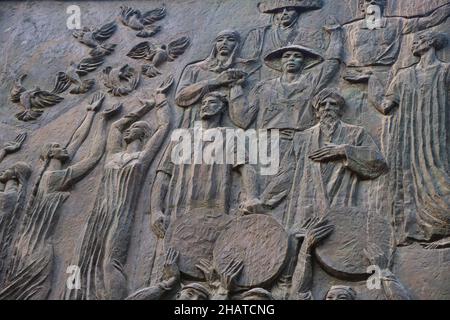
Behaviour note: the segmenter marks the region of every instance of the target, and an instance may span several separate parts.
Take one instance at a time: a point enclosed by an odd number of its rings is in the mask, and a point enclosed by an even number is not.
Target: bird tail
[[[143,38],[147,38],[151,37],[155,35],[159,32],[161,31],[161,26],[146,26],[145,29],[144,29],[137,33],[137,36]]]
[[[28,121],[36,120],[37,119],[42,115],[43,111],[44,110],[37,109],[33,109],[35,110],[26,110],[16,114],[15,116],[18,120],[27,122]]]

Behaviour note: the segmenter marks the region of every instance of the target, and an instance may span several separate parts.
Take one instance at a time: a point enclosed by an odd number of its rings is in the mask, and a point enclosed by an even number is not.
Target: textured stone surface
[[[146,298],[174,299],[180,291],[208,292],[209,297],[236,299],[253,287],[266,290],[274,298],[294,299],[307,296],[322,300],[333,286],[349,286],[355,290],[357,299],[450,299],[449,142],[448,94],[450,46],[436,46],[436,58],[427,52],[411,53],[416,39],[425,29],[449,37],[448,0],[386,0],[382,29],[360,28],[365,18],[359,0],[323,0],[320,9],[316,2],[301,12],[297,21],[282,32],[256,0],[174,0],[164,1],[5,1],[0,5],[0,147],[0,170],[14,169],[0,179],[0,299],[61,299],[65,298],[122,299],[142,288],[153,288]],[[207,92],[220,91],[229,102],[223,118],[203,125],[231,128],[281,129],[279,172],[275,175],[253,177],[250,168],[240,166],[171,168],[166,155],[173,129],[192,127],[188,120],[201,120],[197,113]],[[297,82],[289,83],[286,73],[264,64],[265,53],[288,45],[303,46],[320,55],[320,63],[306,70],[292,72]],[[221,236],[222,222],[216,223],[214,214],[233,219],[242,214],[265,213],[278,222],[261,225],[244,222],[256,218],[251,215],[234,221],[227,251],[240,246],[247,258],[212,261],[216,238]],[[240,46],[235,52],[236,62],[213,69],[216,35],[229,28],[240,35]],[[102,28],[91,43],[67,28],[67,6],[75,4],[81,8],[81,27]],[[340,123],[347,131],[326,131],[326,116],[320,117],[321,103],[346,101]],[[367,268],[372,262],[393,273],[384,277],[388,290],[367,288]],[[80,265],[83,289],[77,293],[66,288],[69,265]],[[131,150],[123,132],[136,120],[147,121],[137,125],[140,155]],[[224,83],[198,88],[188,86],[205,79],[217,81],[220,72],[232,69]],[[358,207],[358,218],[347,215],[340,221],[333,207]],[[287,106],[310,114],[299,121],[288,112],[284,124],[279,118]],[[66,163],[51,161],[57,152],[62,159],[65,146],[70,157]],[[165,6],[165,10],[140,17],[122,5],[144,13]],[[159,227],[168,230],[164,240],[158,237],[158,212],[164,217]],[[120,148],[108,134],[120,127]],[[41,160],[42,147],[49,143],[58,143]],[[30,274],[21,279],[14,276],[30,263]],[[160,293],[153,290],[160,283],[170,289]],[[323,150],[329,142],[346,147]],[[102,279],[88,285],[92,273]],[[337,89],[315,98],[325,88]],[[270,226],[274,240],[265,241]],[[266,276],[259,268],[271,264]],[[171,269],[178,264],[181,278]],[[365,251],[374,242],[378,249]],[[240,83],[243,70],[249,75]],[[179,254],[167,251],[172,246]]]

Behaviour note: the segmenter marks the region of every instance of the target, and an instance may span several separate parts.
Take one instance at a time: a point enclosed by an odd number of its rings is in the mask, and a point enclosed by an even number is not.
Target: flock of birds
[[[22,111],[16,114],[16,118],[22,121],[30,121],[35,120],[41,116],[45,108],[51,107],[61,102],[64,98],[59,96],[70,88],[70,94],[85,94],[95,86],[95,79],[82,79],[90,73],[95,71],[105,63],[105,57],[113,53],[117,45],[107,42],[117,30],[117,25],[114,21],[97,28],[85,28],[73,32],[73,37],[82,44],[90,48],[89,56],[78,62],[71,61],[67,69],[63,72],[59,72],[56,76],[54,87],[51,91],[42,90],[38,85],[32,89],[26,89],[22,83],[28,75],[21,75],[15,80],[10,93],[11,101],[20,105]],[[133,59],[142,59],[150,62],[141,66],[141,72],[148,77],[152,78],[162,74],[158,68],[166,62],[171,62],[183,54],[190,45],[189,37],[182,37],[165,44],[157,44],[149,41],[141,42],[131,49],[127,56]],[[161,27],[154,23],[166,17],[166,7],[159,8],[142,13],[141,11],[127,6],[120,6],[119,20],[122,24],[138,32],[136,36],[143,38],[149,38],[161,31]],[[108,67],[103,70],[102,75],[103,82],[108,91],[115,96],[125,96],[138,87],[140,79],[140,72],[127,64],[116,68]]]

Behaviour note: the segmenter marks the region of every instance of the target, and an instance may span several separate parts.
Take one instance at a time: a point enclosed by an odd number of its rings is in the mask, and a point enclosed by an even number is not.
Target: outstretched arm
[[[138,121],[145,115],[154,108],[156,102],[152,99],[148,101],[142,101],[143,105],[137,110],[124,116],[124,117],[116,121],[112,124],[108,135],[107,144],[106,150],[108,155],[116,153],[122,151],[122,135],[124,130],[125,130],[134,123]]]
[[[77,163],[69,167],[67,170],[70,171],[69,179],[65,183],[66,189],[76,183],[83,178],[92,170],[102,157],[104,153],[106,144],[107,128],[107,118],[104,114],[99,122],[90,147],[89,155],[85,158]]]
[[[157,94],[156,99],[157,107],[156,105],[157,130],[145,145],[140,158],[143,164],[144,172],[146,171],[148,167],[152,162],[158,153],[162,144],[168,133],[170,129],[170,125],[171,119],[170,110],[165,94]]]
[[[9,142],[4,145],[2,149],[0,149],[0,163],[5,158],[7,154],[9,154],[17,152],[21,147],[27,136],[27,134],[26,133],[22,133],[16,137],[14,141]]]
[[[423,17],[407,19],[405,19],[405,24],[404,28],[402,32],[404,34],[414,33],[423,30],[436,26],[444,22],[450,15],[450,3],[440,7],[436,9],[430,14]]]
[[[171,177],[169,174],[164,171],[158,171],[155,180],[153,184],[151,195],[151,228],[158,238],[164,238],[166,230],[166,219],[164,207],[165,200],[168,190]]]
[[[93,95],[91,100],[88,106],[87,105],[87,110],[86,115],[81,125],[77,129],[74,134],[67,148],[68,153],[71,159],[73,158],[78,150],[89,134],[91,129],[95,114],[101,106],[105,98],[105,94],[101,92],[98,92]]]

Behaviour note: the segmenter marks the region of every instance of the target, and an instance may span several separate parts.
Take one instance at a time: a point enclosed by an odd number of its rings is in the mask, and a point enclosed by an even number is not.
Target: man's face
[[[11,180],[16,179],[16,176],[14,170],[10,169],[8,169],[0,173],[0,182],[2,183],[6,183]]]
[[[331,97],[327,97],[319,103],[319,105],[317,108],[317,113],[321,122],[324,121],[326,122],[338,120],[340,116],[340,108],[339,104],[335,99]]]
[[[297,73],[301,72],[304,66],[304,57],[302,53],[301,52],[293,51],[286,51],[282,56],[282,60],[283,70],[289,73]]]
[[[341,289],[329,289],[331,290],[327,293],[326,300],[353,300],[352,296],[345,290]]]
[[[413,54],[417,56],[421,56],[427,52],[431,48],[433,39],[432,39],[431,35],[427,34],[422,34],[415,38],[412,46],[412,50]]]
[[[231,35],[226,35],[219,37],[216,41],[216,48],[219,55],[224,56],[229,56],[234,50],[237,44],[237,41],[235,37]]]
[[[64,163],[65,162],[69,159],[69,155],[66,148],[61,146],[60,144],[54,144],[51,149],[50,156],[50,158],[56,159]]]
[[[200,111],[200,115],[201,119],[204,119],[211,118],[221,113],[224,106],[222,101],[218,98],[211,96],[207,97],[203,99]]]
[[[298,11],[294,8],[284,8],[284,9],[276,13],[275,14],[277,21],[279,21],[281,25],[287,27],[291,25],[298,19],[299,15]]]
[[[192,288],[187,288],[181,290],[178,295],[177,300],[207,300],[207,299],[204,294]]]
[[[140,139],[144,136],[144,130],[138,126],[134,126],[134,125],[125,130],[124,133],[124,139],[127,144],[129,144],[134,141]]]

